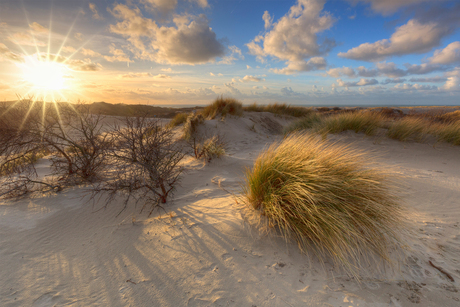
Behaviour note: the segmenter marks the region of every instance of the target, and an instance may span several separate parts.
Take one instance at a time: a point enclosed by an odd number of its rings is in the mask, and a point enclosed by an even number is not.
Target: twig
[[[129,279],[125,281],[128,282],[129,282],[135,285],[138,284],[134,282],[130,279]]]
[[[447,272],[442,268],[435,265],[430,261],[429,260],[429,264],[433,267],[438,270],[442,273],[446,275],[452,282],[454,282],[454,278]]]

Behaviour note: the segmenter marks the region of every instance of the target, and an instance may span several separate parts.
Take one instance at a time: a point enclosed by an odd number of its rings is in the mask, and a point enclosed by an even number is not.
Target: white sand
[[[260,151],[281,136],[272,134],[288,121],[267,113],[248,113],[242,118],[227,118],[224,122],[216,120],[206,122],[206,132],[218,130],[224,133],[229,144],[228,156],[205,165],[190,158],[186,165],[188,170],[174,197],[164,208],[173,215],[151,216],[139,213],[139,208],[130,207],[119,216],[120,204],[113,202],[108,209],[97,211],[98,206],[81,200],[84,191],[78,188],[63,191],[57,195],[12,201],[0,201],[0,306],[437,306],[460,306],[458,283],[460,279],[460,148],[444,144],[403,143],[387,139],[371,138],[353,132],[328,137],[339,142],[353,143],[355,147],[380,154],[379,162],[405,175],[406,193],[403,200],[408,209],[411,231],[405,235],[408,242],[407,263],[401,265],[399,271],[366,278],[359,284],[326,262],[325,267],[299,253],[296,245],[272,236],[263,236],[245,223],[232,195],[224,190],[238,191],[245,167],[250,167]],[[429,264],[430,260],[453,276],[455,283]],[[46,173],[48,164],[44,161],[39,164],[39,171]]]

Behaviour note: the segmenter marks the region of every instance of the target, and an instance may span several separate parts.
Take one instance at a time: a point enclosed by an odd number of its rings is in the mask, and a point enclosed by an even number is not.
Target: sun
[[[37,56],[28,56],[23,63],[19,64],[23,74],[23,79],[31,84],[34,89],[40,90],[45,92],[50,91],[57,91],[61,90],[65,88],[65,72],[66,68],[63,64],[50,60],[45,57],[41,58]]]

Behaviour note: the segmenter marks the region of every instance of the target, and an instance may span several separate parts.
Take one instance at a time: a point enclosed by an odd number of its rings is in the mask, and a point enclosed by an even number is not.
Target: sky
[[[235,98],[246,104],[286,103],[293,105],[343,106],[350,105],[380,106],[389,105],[460,105],[460,0],[187,0],[0,0],[0,101],[28,98],[50,101],[128,103],[156,105],[206,105],[221,95]]]

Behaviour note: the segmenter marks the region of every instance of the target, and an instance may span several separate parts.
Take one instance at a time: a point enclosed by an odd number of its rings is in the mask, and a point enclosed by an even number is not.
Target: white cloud
[[[92,17],[93,19],[102,20],[103,18],[103,17],[99,15],[96,5],[93,3],[89,3],[89,7],[93,14]]]
[[[11,52],[9,48],[5,45],[2,43],[0,43],[0,61],[4,60],[8,60],[14,62],[22,62],[24,61],[24,57],[21,55]]]
[[[392,84],[396,83],[396,84],[405,82],[407,80],[405,79],[397,78],[393,78],[391,79],[387,79],[380,83],[383,84]]]
[[[225,64],[229,65],[234,63],[237,59],[241,59],[244,60],[244,56],[243,56],[241,51],[238,47],[234,46],[229,46],[228,48],[231,52],[231,54],[223,57],[222,60],[217,64]]]
[[[110,54],[111,52],[112,56],[104,56],[104,60],[105,59],[110,62],[125,62],[129,63],[133,62],[133,61],[129,59],[129,58],[122,49],[117,49],[112,45],[109,46],[109,47],[110,49]]]
[[[158,26],[154,20],[143,17],[141,11],[136,7],[132,9],[123,4],[117,4],[111,13],[117,18],[123,20],[115,24],[110,26],[110,31],[117,34],[127,37],[129,41],[137,52],[136,57],[143,59],[148,59],[153,60],[159,63],[178,64],[197,64],[201,63],[214,62],[216,57],[223,57],[225,54],[225,47],[217,40],[216,35],[208,25],[208,21],[204,15],[196,16],[176,16],[173,20],[175,26]],[[145,42],[149,44],[147,48]]]
[[[256,82],[265,81],[265,79],[264,79],[250,75],[246,75],[246,76],[242,78],[243,82]]]
[[[172,72],[172,68],[170,66],[169,68],[165,68],[161,69],[161,71],[166,72]]]
[[[414,90],[427,91],[434,90],[438,90],[438,87],[436,86],[425,85],[415,84],[398,84],[393,88],[395,89],[404,91],[409,90],[409,91]]]
[[[210,76],[215,76],[215,74],[211,72],[210,73],[209,72]]]
[[[460,77],[456,76],[451,76],[453,77],[449,77],[446,82],[441,88],[445,90],[460,90]]]
[[[84,40],[83,39],[83,34],[81,33],[75,33],[74,36],[74,38],[80,41]]]
[[[247,69],[251,69],[251,66],[247,65],[246,66]]]
[[[177,5],[177,0],[142,0],[141,2],[148,8],[152,10],[158,10],[163,13],[168,13],[175,10],[175,9]]]
[[[284,68],[280,69],[271,69],[271,72],[272,71],[279,74],[284,74],[289,75],[302,71],[307,71],[322,70],[326,68],[327,64],[326,60],[322,57],[314,57],[306,61],[288,62],[288,66]]]
[[[101,54],[97,52],[90,49],[88,49],[82,48],[80,51],[83,55],[91,57],[97,57],[101,56]]]
[[[343,67],[341,68],[334,68],[330,69],[325,73],[329,76],[337,78],[343,76],[341,75],[345,75],[349,77],[355,77],[356,75],[355,71],[352,68],[348,67]]]
[[[35,32],[38,33],[48,33],[49,31],[49,29],[48,29],[36,22],[31,23],[33,24],[29,24],[30,29]]]
[[[429,58],[430,63],[437,64],[451,64],[455,63],[460,62],[460,41],[456,41],[451,43],[443,49],[442,50],[440,49],[435,51],[433,57]]]
[[[337,82],[340,87],[354,87],[363,86],[374,85],[380,83],[375,79],[365,79],[363,78],[358,81],[352,82],[344,82],[343,80],[339,79],[337,79]]]
[[[268,11],[265,11],[262,18],[263,19],[265,24],[264,25],[265,29],[266,29],[270,28],[273,22],[274,18],[274,16],[271,16]]]
[[[448,78],[439,76],[434,76],[436,77],[424,78],[412,78],[408,81],[413,82],[425,82],[434,83],[445,82],[449,79]]]
[[[263,35],[256,36],[252,41],[247,44],[250,54],[255,55],[259,61],[265,61],[265,58],[269,56],[286,62],[287,67],[282,69],[274,70],[274,72],[288,74],[300,71],[308,71],[322,66],[314,65],[316,60],[308,63],[307,59],[327,53],[336,43],[331,40],[325,39],[322,43],[318,43],[317,35],[325,30],[329,29],[334,24],[334,18],[327,12],[322,11],[324,6],[325,0],[298,0],[296,4],[291,7],[288,13],[275,22],[271,30]],[[270,14],[264,14],[264,22]]]
[[[167,75],[163,74],[159,74],[153,77],[156,79],[170,79],[171,77]]]
[[[146,72],[142,73],[131,73],[120,75],[119,74],[119,78],[124,79],[142,78],[146,77],[150,77],[154,76],[150,73]]]
[[[361,2],[368,3],[370,4],[372,9],[377,12],[386,15],[396,12],[399,8],[414,4],[417,4],[427,2],[432,2],[432,0],[348,0],[351,2],[356,3]]]
[[[391,56],[418,53],[423,53],[428,51],[439,44],[442,38],[451,32],[448,27],[440,26],[437,23],[431,22],[423,24],[413,18],[405,24],[396,29],[396,30],[389,39],[380,40],[374,43],[364,43],[357,47],[350,49],[346,53],[340,52],[338,56],[356,60],[371,61],[379,61]]]
[[[77,50],[74,47],[70,46],[65,46],[61,48],[61,51],[65,53],[73,53]]]

